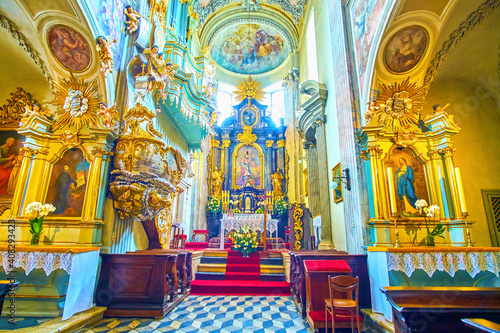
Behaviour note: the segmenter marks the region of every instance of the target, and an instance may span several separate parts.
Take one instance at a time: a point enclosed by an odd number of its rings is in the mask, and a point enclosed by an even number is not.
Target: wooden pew
[[[500,288],[454,287],[385,287],[380,289],[386,296],[393,309],[393,319],[396,333],[403,333],[452,332],[456,333],[473,331],[462,323],[461,318],[470,317],[497,321],[500,316]]]
[[[367,255],[350,255],[343,251],[329,250],[317,250],[313,251],[290,251],[291,261],[295,256],[295,267],[294,265],[295,273],[292,278],[292,271],[290,271],[290,283],[295,286],[290,289],[295,290],[294,299],[303,317],[306,318],[306,310],[307,298],[305,284],[305,273],[303,261],[307,260],[345,260],[352,269],[352,276],[359,276],[359,300],[360,308],[371,308],[370,285],[367,264]]]
[[[3,306],[6,296],[10,294],[12,295],[11,292],[13,292],[15,288],[19,286],[19,282],[18,281],[4,280],[0,280],[0,318],[1,318]],[[11,314],[7,314],[7,316],[9,315]]]
[[[133,252],[124,254],[101,254],[102,258],[101,272],[96,293],[96,300],[98,305],[108,307],[104,316],[131,317],[163,317],[173,309],[186,296],[178,297],[176,290],[176,281],[177,277],[176,262],[177,254],[159,254],[143,252]]]
[[[488,320],[475,318],[473,319],[462,319],[462,321],[466,327],[467,327],[471,328],[474,332],[481,333],[500,333],[500,325],[494,322]]]

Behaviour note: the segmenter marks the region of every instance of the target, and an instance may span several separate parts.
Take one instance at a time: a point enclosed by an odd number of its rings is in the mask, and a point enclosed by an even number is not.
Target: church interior
[[[500,0],[5,0],[0,2],[0,250],[0,332],[336,332],[500,332],[500,144]]]

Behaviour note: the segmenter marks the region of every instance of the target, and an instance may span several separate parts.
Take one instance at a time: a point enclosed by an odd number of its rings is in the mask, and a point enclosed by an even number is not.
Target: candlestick
[[[393,176],[392,169],[393,168],[389,167],[387,169],[388,180],[389,186],[389,191],[390,203],[391,213],[392,215],[396,214],[397,210],[396,196],[395,191]]]
[[[461,208],[461,212],[464,213],[468,211],[467,209],[463,184],[461,174],[459,167],[455,167],[455,176],[457,185],[458,193],[459,200]],[[459,212],[457,212],[457,215],[459,215]]]
[[[394,248],[401,248],[402,246],[400,245],[399,236],[399,232],[397,226],[397,212],[393,213],[394,224],[395,230],[395,239],[396,237],[395,244]]]
[[[466,229],[467,243],[467,247],[472,247],[471,237],[470,236],[470,232],[468,224],[468,218],[467,220],[468,214],[469,213],[465,212],[463,213],[463,217]]]

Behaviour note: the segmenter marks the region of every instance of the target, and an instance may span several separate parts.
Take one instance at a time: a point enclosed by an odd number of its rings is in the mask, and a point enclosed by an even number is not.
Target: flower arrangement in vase
[[[232,241],[233,247],[236,251],[241,251],[244,257],[248,257],[248,253],[252,253],[257,251],[258,243],[257,232],[251,231],[248,226],[245,225],[241,227],[240,226],[239,231],[234,232],[230,237]]]
[[[206,210],[211,213],[217,213],[221,211],[221,200],[215,197],[211,197],[208,201]]]
[[[43,232],[43,223],[44,217],[48,215],[51,212],[53,212],[57,209],[51,204],[46,204],[42,205],[41,203],[35,201],[27,205],[25,212],[27,214],[31,214],[36,212],[36,217],[29,220],[30,224],[30,233],[32,234],[31,241],[30,245],[38,245],[41,233]]]
[[[284,214],[290,207],[290,205],[287,198],[284,196],[280,196],[276,198],[274,202],[274,208],[273,206],[274,213],[280,216]]]
[[[424,218],[426,227],[427,235],[418,245],[421,246],[425,245],[430,246],[435,246],[435,237],[439,237],[444,238],[443,234],[445,230],[445,228],[441,222],[437,224],[431,232],[429,222],[430,217],[435,223],[436,217],[440,215],[440,207],[436,205],[432,205],[428,207],[428,205],[426,201],[420,198],[415,204],[420,211],[425,213]]]

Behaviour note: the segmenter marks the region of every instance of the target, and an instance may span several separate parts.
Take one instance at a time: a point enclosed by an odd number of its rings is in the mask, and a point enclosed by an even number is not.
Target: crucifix
[[[263,244],[263,251],[260,256],[265,258],[268,256],[267,251],[267,221],[268,201],[271,197],[272,199],[272,195],[268,195],[268,191],[265,191],[263,195],[258,196],[258,198],[263,200],[264,219],[263,231],[261,235],[261,241]]]

